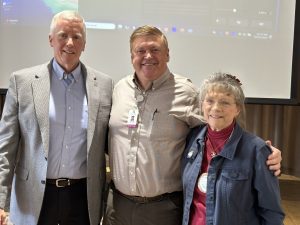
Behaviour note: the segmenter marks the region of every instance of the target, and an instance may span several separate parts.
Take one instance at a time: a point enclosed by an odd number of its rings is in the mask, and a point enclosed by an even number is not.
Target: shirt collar
[[[171,74],[171,73],[167,67],[167,70],[157,79],[152,82],[152,85],[150,89],[153,90],[154,90],[160,87],[164,82],[170,78]],[[138,84],[137,77],[136,73],[135,73],[129,77],[129,78],[131,82],[134,87],[139,87],[140,85]]]
[[[52,65],[54,74],[56,75],[59,80],[62,80],[63,78],[64,73],[65,73],[64,69],[60,66],[56,60],[54,58]],[[78,81],[81,75],[81,63],[79,63],[77,67],[71,72],[76,82]]]

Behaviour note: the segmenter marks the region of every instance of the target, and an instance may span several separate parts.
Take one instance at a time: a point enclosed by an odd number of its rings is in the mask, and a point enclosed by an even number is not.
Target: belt
[[[119,195],[126,198],[127,199],[133,201],[135,203],[144,203],[156,202],[168,199],[172,197],[182,196],[183,194],[184,193],[180,191],[169,193],[165,193],[157,196],[149,197],[133,196],[127,195],[121,192],[114,188],[113,187],[113,191]]]
[[[78,183],[86,182],[86,178],[76,179],[63,178],[60,178],[56,179],[46,179],[46,183],[51,185],[55,185],[56,187],[61,188],[67,187],[75,184]]]

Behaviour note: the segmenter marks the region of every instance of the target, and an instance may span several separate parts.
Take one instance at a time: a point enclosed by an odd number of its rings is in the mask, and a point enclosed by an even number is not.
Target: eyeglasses
[[[217,101],[213,99],[207,98],[208,99],[204,99],[204,103],[208,105],[209,106],[214,106],[217,102],[217,105],[223,108],[227,108],[231,107],[231,106],[236,104],[235,102],[231,102],[226,100],[219,100]]]

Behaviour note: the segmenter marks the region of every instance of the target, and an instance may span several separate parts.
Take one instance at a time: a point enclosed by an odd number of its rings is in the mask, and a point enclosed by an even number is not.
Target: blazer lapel
[[[44,68],[40,71],[40,73],[35,75],[35,79],[32,83],[33,100],[35,108],[36,115],[40,130],[43,144],[45,157],[48,157],[49,143],[49,107],[50,85],[50,79],[49,66],[52,64],[50,63],[47,68],[46,63]]]
[[[99,84],[97,78],[94,74],[90,72],[88,73],[86,68],[82,63],[82,69],[84,77],[86,83],[86,87],[88,106],[88,120],[87,141],[87,153],[89,152],[93,137],[94,133],[97,116],[99,107],[100,101],[98,90],[98,86]]]

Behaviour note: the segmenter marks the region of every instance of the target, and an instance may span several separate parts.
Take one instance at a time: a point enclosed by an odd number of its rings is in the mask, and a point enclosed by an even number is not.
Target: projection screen
[[[210,74],[216,72],[226,72],[238,76],[242,82],[246,97],[254,99],[286,100],[291,99],[294,28],[296,0],[184,0],[122,0],[68,0],[64,1],[52,0],[2,0],[0,15],[1,20],[0,27],[0,89],[7,89],[9,77],[13,71],[49,61],[53,54],[48,42],[48,36],[51,17],[56,13],[64,9],[78,10],[85,19],[87,27],[87,45],[82,57],[83,62],[113,77],[116,82],[121,78],[134,72],[130,61],[129,42],[129,36],[136,27],[146,24],[157,26],[165,33],[169,41],[170,57],[169,67],[172,72],[183,75],[191,79],[195,85],[199,86],[202,80]]]

